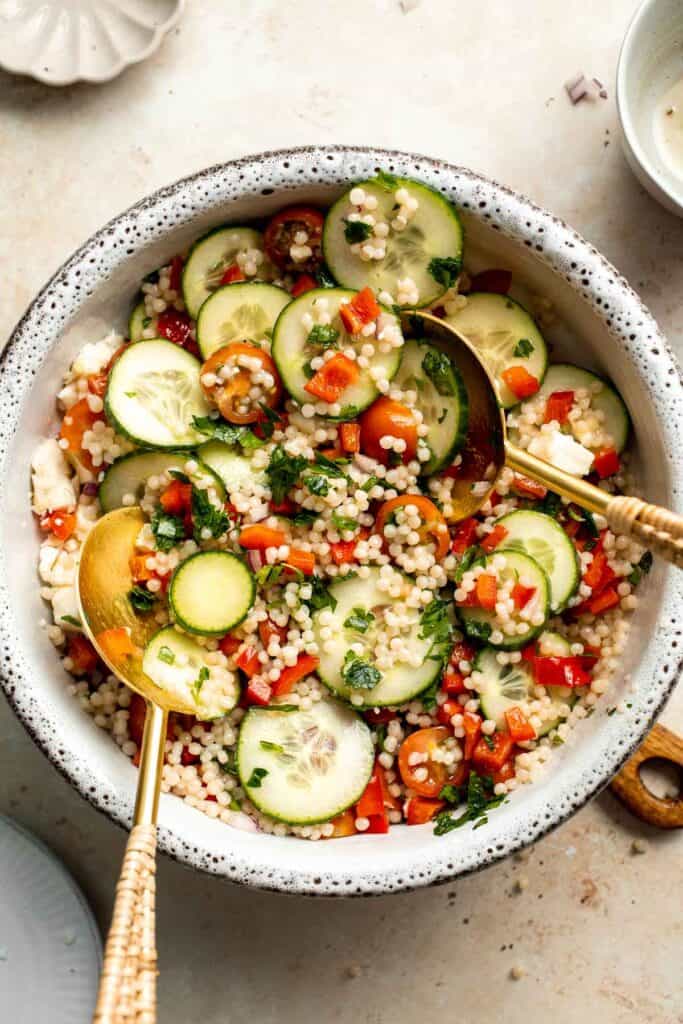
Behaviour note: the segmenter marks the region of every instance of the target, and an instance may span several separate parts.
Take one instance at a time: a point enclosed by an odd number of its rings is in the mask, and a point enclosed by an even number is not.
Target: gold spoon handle
[[[506,465],[515,471],[524,474],[590,511],[603,515],[613,530],[632,535],[659,555],[678,567],[683,569],[683,517],[659,506],[647,503],[638,498],[611,495],[580,478],[574,476],[514,445],[505,440]]]
[[[166,728],[167,712],[153,704],[148,704],[143,738],[133,827],[127,844],[117,888],[113,914],[105,950],[103,967],[93,1024],[156,1024],[156,991],[157,959],[155,924],[156,821]]]

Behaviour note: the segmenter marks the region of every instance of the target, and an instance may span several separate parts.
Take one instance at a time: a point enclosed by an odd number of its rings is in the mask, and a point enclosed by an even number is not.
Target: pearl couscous
[[[424,307],[468,333],[496,380],[510,432],[520,446],[611,491],[628,489],[628,415],[610,383],[567,363],[550,365],[540,325],[517,301],[509,272],[496,269],[473,275],[463,270],[462,233],[455,209],[424,185],[384,174],[353,186],[326,213],[310,207],[286,207],[261,230],[251,226],[218,228],[144,281],[125,336],[114,332],[83,347],[58,389],[60,435],[43,441],[33,459],[33,509],[43,534],[37,571],[52,620],[44,627],[71,678],[70,692],[134,763],[139,759],[146,704],[113,676],[99,658],[80,621],[75,591],[80,549],[95,521],[114,508],[139,505],[145,518],[130,564],[130,602],[137,615],[151,616],[159,629],[142,656],[147,675],[197,708],[195,714],[170,716],[161,788],[229,826],[315,840],[372,833],[434,820],[437,835],[468,821],[483,825],[487,811],[546,770],[554,754],[610,687],[649,556],[635,541],[523,476],[489,466],[471,490],[483,503],[477,515],[457,522],[452,490],[462,470],[470,410],[457,365],[408,326],[403,308]],[[98,646],[126,655],[131,638],[123,628],[98,636]]]

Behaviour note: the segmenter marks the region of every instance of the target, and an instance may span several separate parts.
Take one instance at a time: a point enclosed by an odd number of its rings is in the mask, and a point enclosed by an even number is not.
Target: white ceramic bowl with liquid
[[[617,105],[623,133],[624,151],[629,164],[638,179],[654,198],[671,212],[683,218],[683,2],[679,0],[644,0],[632,20],[622,45],[617,72]]]
[[[29,307],[0,359],[0,679],[11,704],[47,757],[93,805],[124,826],[131,824],[137,770],[67,692],[68,677],[39,622],[46,615],[35,570],[40,536],[30,509],[30,460],[38,440],[58,430],[55,396],[61,377],[81,346],[115,326],[123,331],[141,279],[210,228],[264,217],[292,202],[331,204],[351,182],[373,175],[379,168],[427,182],[459,206],[466,227],[466,267],[510,267],[518,282],[553,302],[559,322],[545,332],[555,355],[606,373],[620,390],[633,418],[635,465],[645,495],[683,513],[683,395],[678,367],[652,316],[612,265],[567,225],[518,194],[470,171],[419,155],[333,145],[267,153],[213,167],[156,192],[107,224],[67,261]],[[467,827],[436,838],[430,826],[392,828],[388,836],[370,835],[325,842],[238,831],[195,810],[175,796],[161,795],[158,838],[162,850],[192,867],[248,885],[297,893],[335,895],[386,893],[437,883],[483,867],[534,841],[566,819],[605,786],[645,735],[678,678],[683,654],[680,613],[683,603],[683,574],[658,561],[639,589],[640,601],[610,694],[558,751],[547,774],[535,784],[522,787],[476,831]],[[624,713],[606,714],[620,699],[629,705]]]

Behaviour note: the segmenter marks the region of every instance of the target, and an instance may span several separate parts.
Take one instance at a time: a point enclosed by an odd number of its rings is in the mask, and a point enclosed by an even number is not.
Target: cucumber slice
[[[464,443],[466,437],[469,415],[468,395],[460,373],[455,365],[446,354],[423,340],[411,340],[404,343],[400,368],[394,380],[395,385],[403,390],[414,390],[417,394],[416,405],[430,431],[426,439],[432,454],[430,460],[422,465],[422,473],[428,475],[433,474],[450,462]]]
[[[558,632],[546,630],[539,637],[537,641],[538,652],[541,656],[552,657],[567,657],[571,656],[571,646],[567,639]]]
[[[547,397],[555,391],[576,391],[580,389],[591,391],[594,385],[601,384],[601,390],[591,396],[591,403],[594,409],[604,412],[604,428],[612,438],[617,452],[621,452],[627,444],[630,426],[630,417],[623,401],[615,389],[605,380],[592,372],[570,364],[554,364],[549,367],[538,394]]]
[[[205,360],[215,351],[233,340],[253,341],[257,343],[270,336],[279,314],[290,301],[290,295],[283,289],[267,283],[236,283],[218,288],[203,304],[197,318],[197,342]]]
[[[479,292],[468,295],[466,307],[445,319],[469,340],[479,353],[496,384],[500,404],[507,409],[520,401],[500,377],[501,372],[513,366],[520,366],[542,383],[545,374],[548,360],[547,349],[542,335],[530,314],[517,302],[505,295]]]
[[[315,322],[316,305],[324,299],[334,327],[339,331],[338,346],[342,349],[349,347],[359,348],[366,339],[359,341],[347,334],[338,315],[339,306],[353,298],[355,292],[337,288],[312,289],[289,304],[279,317],[275,326],[272,347],[272,355],[286,389],[299,404],[315,403],[315,398],[304,389],[311,374],[306,372],[306,368],[312,357],[319,354],[319,349],[308,344],[309,329],[303,325],[304,314],[312,315]],[[347,419],[368,407],[378,396],[379,392],[370,374],[370,368],[380,368],[388,381],[394,377],[400,365],[401,349],[394,349],[385,354],[376,350],[368,368],[361,370],[358,381],[346,389],[342,396],[344,405],[340,418]],[[384,314],[389,322],[398,323],[398,319],[385,309]]]
[[[516,550],[501,551],[498,549],[481,560],[485,571],[497,575],[499,581],[505,581],[511,577],[535,588],[535,593],[524,608],[525,612],[542,612],[544,619],[537,627],[523,620],[517,611],[511,614],[512,621],[518,625],[526,625],[524,632],[511,634],[504,633],[503,640],[495,643],[490,639],[492,631],[498,629],[496,613],[477,606],[456,606],[464,630],[470,638],[481,641],[485,640],[493,646],[503,650],[515,650],[525,646],[542,631],[550,611],[550,584],[544,569],[532,558]],[[496,572],[492,561],[498,555],[505,555],[506,567]]]
[[[257,471],[253,469],[252,462],[248,457],[237,452],[228,444],[218,441],[208,441],[198,449],[198,454],[201,459],[221,480],[227,490],[234,490],[246,484],[263,485],[265,481],[265,473],[261,470]]]
[[[502,517],[496,521],[507,530],[507,535],[495,550],[502,551],[513,550],[523,552],[535,560],[547,574],[550,585],[550,610],[554,615],[563,609],[578,587],[580,580],[580,565],[575,546],[557,521],[547,514],[535,511],[517,510]]]
[[[372,774],[374,759],[374,748],[369,727],[350,709],[333,700],[321,700],[309,710],[278,711],[276,704],[269,708],[252,708],[242,721],[239,735],[237,761],[240,781],[249,799],[261,812],[286,823],[300,825],[324,822],[344,811],[360,798]]]
[[[392,669],[383,671],[379,682],[372,689],[351,689],[345,682],[342,674],[345,658],[351,644],[357,642],[372,646],[383,615],[400,601],[379,589],[380,571],[374,567],[367,578],[345,579],[330,586],[329,593],[337,603],[329,627],[332,631],[332,640],[324,640],[321,633],[320,611],[313,615],[313,628],[320,651],[318,673],[323,682],[335,693],[344,698],[362,697],[364,706],[374,707],[400,704],[410,700],[428,687],[441,671],[442,659],[430,657],[432,642],[430,637],[421,638],[422,616],[415,612],[415,622],[405,640],[409,648],[421,658],[418,667],[397,661]],[[346,622],[353,610],[359,608],[372,612],[374,620],[364,634],[345,626]],[[412,581],[405,577],[406,591],[412,587]],[[333,644],[330,652],[323,649],[326,643]]]
[[[196,717],[203,720],[219,718],[231,711],[239,701],[240,689],[237,674],[223,667],[210,664],[207,660],[208,651],[193,639],[180,632],[172,626],[167,626],[154,635],[145,648],[142,667],[146,675],[163,690],[174,694],[193,710]]]
[[[192,427],[193,416],[204,417],[211,411],[200,386],[200,364],[192,355],[177,345],[163,339],[154,339],[129,346],[116,361],[110,373],[105,399],[106,414],[119,432],[141,446],[156,448],[179,448],[192,447],[201,441],[201,435]]]
[[[237,556],[225,551],[201,551],[191,556],[181,563],[173,573],[168,594],[170,606],[178,623],[188,632],[207,636],[222,635],[244,619],[253,603],[255,595],[255,582],[245,563]]]
[[[128,329],[129,337],[131,342],[137,342],[143,340],[143,331],[148,327],[153,327],[156,332],[157,317],[148,317],[145,307],[144,301],[140,301],[134,308],[130,316]]]
[[[396,191],[403,187],[420,205],[406,227],[401,232],[391,228],[386,241],[386,256],[380,260],[364,260],[353,251],[345,236],[348,217],[356,208],[350,203],[350,189],[331,207],[325,220],[323,236],[323,249],[325,260],[336,280],[345,287],[357,290],[369,285],[376,293],[385,290],[397,300],[399,279],[411,278],[418,290],[418,301],[410,306],[421,307],[434,302],[447,288],[449,281],[457,277],[463,250],[463,230],[456,208],[439,193],[425,185],[408,179],[393,179],[385,184],[377,178],[353,186],[376,198],[378,207],[373,212],[376,221],[390,225],[396,214]],[[441,268],[431,260],[448,260],[450,265]]]
[[[152,476],[157,476],[166,471],[173,470],[187,474],[186,466],[190,455],[186,452],[149,452],[132,452],[117,459],[106,472],[99,488],[98,496],[103,512],[122,507],[124,503],[124,496],[133,494],[136,504],[143,495],[147,481]],[[214,487],[223,501],[227,495],[221,477],[210,467],[199,460],[197,471],[189,475],[195,485],[205,490],[209,485]]]
[[[209,295],[219,287],[225,270],[234,262],[238,253],[253,249],[263,252],[263,238],[261,233],[251,228],[241,227],[222,227],[213,230],[198,240],[191,249],[183,269],[181,286],[186,309],[192,318],[196,319],[202,305]],[[271,280],[273,275],[272,267],[265,256],[258,269],[258,280]]]
[[[507,731],[505,712],[518,706],[528,719],[532,713],[530,705],[536,698],[534,692],[535,685],[532,673],[528,663],[524,661],[514,664],[502,665],[498,662],[496,649],[487,646],[477,653],[473,666],[473,681],[477,688],[482,710],[486,718],[495,721],[498,730]],[[571,687],[548,687],[547,691],[552,700],[554,713],[549,713],[538,735],[544,735],[558,724],[561,719],[560,705],[570,705],[573,700]]]

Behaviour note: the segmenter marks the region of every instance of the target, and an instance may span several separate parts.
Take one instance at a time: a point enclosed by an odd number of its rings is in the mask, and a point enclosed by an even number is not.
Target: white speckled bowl
[[[683,512],[683,407],[679,370],[650,313],[611,265],[569,227],[520,196],[469,171],[411,154],[343,147],[319,147],[263,154],[208,169],[156,193],[106,225],[63,266],[32,304],[15,331],[0,363],[0,607],[2,683],[14,708],[46,755],[92,804],[123,825],[131,823],[136,770],[66,692],[67,678],[38,622],[45,614],[33,569],[39,538],[29,507],[29,462],[38,439],[57,428],[54,395],[61,375],[80,346],[115,324],[122,328],[141,278],[212,225],[263,216],[291,201],[329,202],[351,181],[384,169],[425,180],[458,204],[466,217],[468,253],[491,265],[508,266],[530,287],[551,299],[565,324],[548,332],[557,353],[607,372],[615,381],[631,411],[639,450],[647,453],[640,466],[643,488],[650,498]],[[683,576],[658,563],[642,587],[642,607],[637,611],[613,694],[560,751],[544,780],[520,790],[476,832],[467,827],[438,839],[429,826],[394,828],[390,834],[319,843],[236,831],[203,815],[176,798],[163,795],[160,810],[160,847],[190,866],[254,886],[308,894],[366,894],[396,891],[443,881],[483,867],[534,840],[570,816],[605,785],[649,729],[680,671],[682,639],[677,617],[683,600]],[[628,712],[607,717],[605,709],[631,686]]]

